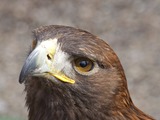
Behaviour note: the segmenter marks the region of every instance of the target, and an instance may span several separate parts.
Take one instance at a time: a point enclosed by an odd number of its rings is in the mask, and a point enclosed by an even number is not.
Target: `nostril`
[[[47,57],[50,61],[51,59],[51,58],[50,54],[47,54]]]

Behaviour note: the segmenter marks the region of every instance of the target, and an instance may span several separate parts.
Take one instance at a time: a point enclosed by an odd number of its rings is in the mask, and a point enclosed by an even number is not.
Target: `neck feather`
[[[94,99],[95,95],[94,98],[91,94],[80,93],[78,90],[76,94],[74,90],[72,93],[72,90],[66,90],[63,85],[63,87],[59,87],[45,83],[46,84],[45,86],[43,82],[36,82],[36,84],[32,82],[32,86],[28,84],[26,84],[26,89],[25,89],[27,93],[26,99],[26,103],[28,107],[29,111],[29,120],[154,120],[150,117],[149,117],[142,112],[137,108],[134,106],[129,96],[129,94],[125,99],[119,98],[115,98],[117,102],[108,103],[109,100],[101,101],[105,99],[104,98],[100,99]]]

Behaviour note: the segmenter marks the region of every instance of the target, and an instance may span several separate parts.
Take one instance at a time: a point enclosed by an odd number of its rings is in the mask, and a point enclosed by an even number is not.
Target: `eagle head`
[[[90,33],[86,31],[70,27],[64,26],[52,25],[50,26],[44,26],[37,29],[33,30],[34,36],[33,41],[30,52],[26,60],[19,77],[19,82],[25,84],[26,98],[26,103],[28,107],[29,111],[29,120],[127,120],[140,120],[140,118],[147,118],[144,113],[134,106],[130,97],[127,86],[125,75],[123,69],[119,60],[115,53],[107,43]]]

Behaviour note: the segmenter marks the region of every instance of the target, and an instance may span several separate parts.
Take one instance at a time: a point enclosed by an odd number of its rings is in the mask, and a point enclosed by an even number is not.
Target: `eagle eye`
[[[94,62],[91,60],[87,58],[85,58],[81,57],[83,58],[78,58],[74,60],[74,65],[73,63],[74,69],[79,73],[83,73],[81,74],[89,72],[94,68]]]

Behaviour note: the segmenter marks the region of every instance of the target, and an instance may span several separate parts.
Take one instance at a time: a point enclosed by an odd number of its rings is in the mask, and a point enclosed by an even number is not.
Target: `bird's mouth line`
[[[75,82],[75,81],[69,78],[62,73],[61,72],[57,73],[46,72],[46,74],[47,74],[56,78],[57,79],[62,81],[63,82],[71,83],[74,84]]]
[[[42,77],[47,78],[47,79],[52,81],[52,83],[55,79],[58,80],[59,80],[63,82],[70,83],[74,84],[75,82],[75,81],[69,78],[62,73],[61,72],[57,72],[51,73],[53,72],[46,72],[48,71],[40,73],[36,72],[33,72],[33,74],[29,76],[40,77]]]
[[[35,77],[42,78],[46,78],[46,80],[53,82],[53,83],[61,81],[62,80],[60,80],[54,76],[49,72],[37,73],[39,72],[34,72],[31,74],[27,76],[30,77]]]

